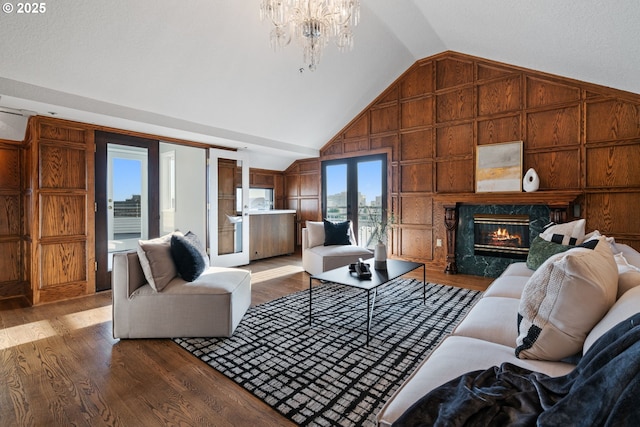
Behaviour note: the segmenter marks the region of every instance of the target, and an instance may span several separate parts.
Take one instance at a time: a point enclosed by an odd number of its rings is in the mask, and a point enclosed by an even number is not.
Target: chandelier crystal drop
[[[269,20],[274,25],[270,35],[271,46],[276,50],[283,48],[291,42],[292,38],[297,40],[303,48],[303,59],[311,71],[315,70],[323,51],[329,40],[333,38],[340,51],[344,52],[353,49],[353,35],[352,28],[358,25],[359,21],[360,0],[261,0],[260,9],[260,17],[262,21]]]

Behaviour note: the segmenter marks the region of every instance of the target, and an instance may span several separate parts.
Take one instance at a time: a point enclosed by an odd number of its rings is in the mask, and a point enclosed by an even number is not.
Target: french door
[[[210,149],[209,196],[211,207],[209,215],[210,233],[210,248],[212,261],[215,265],[230,267],[249,264],[249,223],[250,217],[248,213],[249,205],[249,167],[243,153],[214,149]]]
[[[104,132],[96,132],[96,154],[95,159],[96,185],[96,291],[111,289],[111,276],[112,256],[114,252],[125,251],[136,248],[138,240],[151,238],[159,236],[159,217],[158,198],[159,178],[158,141]]]
[[[374,224],[387,216],[387,158],[386,154],[332,160],[322,162],[322,210],[323,218],[336,222],[348,220],[352,221],[358,242],[360,246],[372,248],[376,243],[373,238]]]

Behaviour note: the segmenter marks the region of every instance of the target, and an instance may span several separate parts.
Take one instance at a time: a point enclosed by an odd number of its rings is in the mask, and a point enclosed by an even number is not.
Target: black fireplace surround
[[[544,205],[471,205],[465,204],[458,207],[459,218],[456,234],[456,249],[457,273],[489,277],[498,277],[510,263],[521,261],[527,257],[529,244],[543,229],[549,222],[550,209]],[[474,216],[492,219],[502,217],[520,220],[528,225],[520,226],[522,250],[511,252],[523,252],[518,254],[508,253],[509,248],[491,248],[493,252],[484,251],[476,252],[476,231]],[[518,234],[517,228],[510,234]],[[510,243],[514,243],[515,237],[511,237]],[[505,236],[505,243],[510,238]],[[521,231],[526,227],[528,232]]]

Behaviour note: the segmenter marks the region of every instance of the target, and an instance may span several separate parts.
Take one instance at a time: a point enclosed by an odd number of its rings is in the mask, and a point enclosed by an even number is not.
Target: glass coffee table
[[[377,293],[377,288],[397,278],[417,269],[422,267],[423,271],[423,277],[422,281],[423,285],[423,304],[426,304],[426,273],[425,264],[407,261],[387,259],[387,270],[377,270],[373,268],[374,262],[373,258],[363,261],[369,265],[372,274],[370,279],[362,279],[358,278],[357,274],[350,272],[348,265],[343,267],[327,271],[317,275],[310,276],[309,283],[309,325],[311,325],[313,320],[313,280],[323,281],[345,286],[361,289],[367,291],[367,308],[366,343],[368,346],[370,339],[370,330]],[[336,311],[328,313],[323,311],[322,313],[316,315],[316,317],[324,317],[328,315],[343,313],[347,311]]]

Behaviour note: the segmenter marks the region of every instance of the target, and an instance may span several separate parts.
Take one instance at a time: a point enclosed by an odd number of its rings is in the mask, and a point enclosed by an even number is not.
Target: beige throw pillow
[[[173,233],[158,238],[147,240],[139,240],[137,250],[141,266],[148,283],[155,291],[161,291],[173,278],[177,276],[177,270],[171,254],[171,237]]]
[[[594,250],[580,247],[552,256],[536,270],[526,284],[521,297],[518,315],[518,327],[519,335],[516,341],[516,356],[521,359],[560,360],[578,353],[582,347],[586,336],[593,327],[606,313],[615,301],[618,287],[618,270],[612,253],[604,238],[599,238]]]
[[[310,221],[306,221],[307,234],[308,244],[309,247],[323,246],[325,239],[324,222]]]

